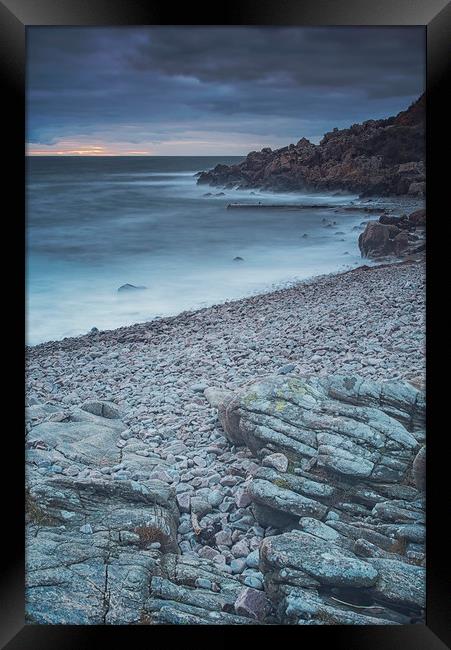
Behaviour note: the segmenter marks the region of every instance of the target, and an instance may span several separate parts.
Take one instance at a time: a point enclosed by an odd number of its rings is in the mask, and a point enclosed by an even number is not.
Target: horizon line
[[[170,155],[166,154],[54,154],[43,154],[25,153],[25,157],[40,158],[50,157],[59,158],[65,157],[76,158],[82,158],[86,157],[93,158],[97,158],[132,157],[140,158],[153,157],[236,157],[247,156],[249,152],[241,154],[229,154],[225,153],[221,154],[174,154]]]

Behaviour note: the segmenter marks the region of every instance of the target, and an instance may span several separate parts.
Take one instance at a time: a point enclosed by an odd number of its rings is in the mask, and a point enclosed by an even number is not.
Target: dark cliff
[[[303,138],[295,145],[291,144],[276,151],[265,147],[259,152],[250,152],[242,163],[234,165],[218,165],[211,171],[203,172],[199,175],[198,182],[218,186],[267,189],[285,191],[305,190],[334,191],[340,190],[354,192],[364,195],[399,195],[406,194],[423,195],[425,191],[425,96],[423,95],[406,110],[393,117],[379,120],[369,120],[342,130],[337,129],[325,134],[318,146]]]

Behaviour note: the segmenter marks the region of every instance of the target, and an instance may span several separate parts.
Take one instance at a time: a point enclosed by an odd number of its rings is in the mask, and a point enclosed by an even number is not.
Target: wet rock
[[[117,290],[118,292],[123,293],[133,292],[136,291],[148,289],[144,286],[138,286],[130,284],[126,283],[128,284],[121,285]]]
[[[422,208],[424,209],[417,210],[413,212],[408,215],[408,221],[416,226],[425,226],[426,224],[426,209]]]
[[[397,226],[384,224],[374,221],[370,221],[366,226],[364,232],[359,235],[358,244],[363,257],[385,257],[395,255],[400,247],[397,243],[397,237],[403,235]]]

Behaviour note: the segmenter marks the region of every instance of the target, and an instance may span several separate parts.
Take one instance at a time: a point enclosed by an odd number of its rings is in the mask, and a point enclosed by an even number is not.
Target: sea
[[[59,157],[29,156],[27,161],[26,206],[26,332],[28,345],[85,334],[93,328],[110,329],[172,315],[276,289],[319,275],[350,269],[362,263],[356,239],[369,215],[363,212],[347,212],[343,207],[358,204],[358,196],[311,193],[287,193],[217,188],[197,183],[196,173],[223,164],[238,163],[241,157]],[[287,205],[335,205],[335,209],[285,210],[276,206]],[[234,202],[275,206],[270,208],[227,209],[227,205]],[[144,288],[139,290],[117,291],[125,283]]]

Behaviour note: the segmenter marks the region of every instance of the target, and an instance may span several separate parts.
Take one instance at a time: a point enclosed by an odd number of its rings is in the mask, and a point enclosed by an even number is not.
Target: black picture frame
[[[135,644],[174,643],[178,637],[184,643],[199,643],[206,634],[216,637],[214,643],[228,643],[235,639],[242,645],[262,641],[285,643],[287,634],[297,643],[330,643],[334,649],[378,649],[439,650],[451,645],[449,594],[450,536],[447,532],[446,496],[449,504],[448,459],[442,449],[449,431],[439,424],[440,411],[446,415],[447,385],[438,379],[434,370],[444,364],[439,324],[433,324],[433,343],[431,334],[434,294],[446,299],[446,278],[440,265],[442,258],[439,251],[443,239],[440,221],[447,207],[445,169],[440,160],[445,151],[446,121],[451,113],[445,91],[451,33],[451,9],[446,0],[273,0],[229,2],[213,7],[188,3],[176,9],[171,3],[143,0],[0,0],[0,63],[4,116],[3,126],[4,146],[3,154],[7,176],[2,198],[11,198],[11,207],[4,214],[4,228],[7,222],[11,231],[4,239],[4,248],[17,251],[14,259],[19,260],[14,275],[19,287],[7,286],[20,301],[24,292],[24,221],[25,63],[26,27],[36,25],[317,25],[423,25],[427,31],[427,201],[428,221],[427,282],[428,299],[427,316],[427,428],[428,432],[427,487],[427,625],[397,626],[336,626],[304,627],[276,626],[237,627],[131,626],[44,626],[24,625],[24,452],[22,434],[18,426],[3,427],[3,459],[14,459],[14,468],[2,489],[2,570],[0,574],[0,647],[9,649],[83,650],[101,644]],[[23,371],[16,354],[23,349],[24,327],[19,306],[19,324],[8,332],[8,346],[16,356],[9,370],[16,369],[16,382],[8,381],[9,389],[18,397],[17,414],[23,411]],[[9,345],[14,335],[17,346]],[[6,473],[4,467],[0,475],[4,481]],[[445,333],[442,341],[447,344]]]

